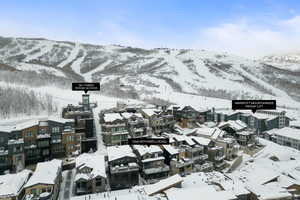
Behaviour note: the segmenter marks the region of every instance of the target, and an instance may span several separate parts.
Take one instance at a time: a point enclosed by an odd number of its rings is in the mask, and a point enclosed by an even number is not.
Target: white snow
[[[150,154],[159,153],[157,152],[162,152],[162,151],[158,146],[154,145],[152,145],[148,147],[149,146],[139,145],[134,145],[133,148],[137,150],[139,154],[140,155],[142,156],[148,153]]]
[[[172,155],[180,153],[179,152],[179,151],[170,145],[163,145],[163,147],[166,151]]]
[[[104,121],[107,122],[114,122],[116,120],[123,120],[122,116],[118,113],[105,113],[104,116]]]
[[[28,170],[24,170],[20,172],[15,174],[0,175],[0,199],[8,197],[14,197],[18,195],[22,189],[25,183],[27,182],[32,171]]]
[[[69,63],[71,63],[75,58],[76,60],[76,58],[78,54],[80,49],[80,45],[79,43],[75,43],[75,45],[71,52],[70,53],[70,54],[67,59],[66,59],[62,62],[59,64],[58,63],[58,67],[62,68],[63,67]]]
[[[105,178],[107,177],[105,167],[105,160],[104,155],[101,155],[97,153],[86,153],[79,155],[76,159],[76,168],[79,169],[86,167],[91,168],[92,170],[89,176],[89,178],[94,178],[98,176],[104,177]]]
[[[166,190],[167,189],[182,182],[183,180],[183,178],[177,174],[162,180],[154,184],[145,186],[144,188],[146,193],[151,196],[152,195],[159,193]]]
[[[55,182],[61,171],[62,165],[62,161],[60,160],[55,159],[50,161],[45,162],[41,162],[37,164],[36,168],[33,174],[29,180],[24,187],[26,188],[38,184],[46,184],[51,185],[55,184]]]
[[[283,127],[285,128],[278,129],[274,131],[274,135],[276,136],[280,136],[290,138],[296,140],[298,140],[300,143],[300,130],[298,129],[287,127]]]
[[[108,162],[109,161],[111,161],[119,159],[125,157],[131,157],[136,158],[136,156],[133,152],[131,147],[128,145],[124,145],[120,146],[113,146],[107,147]]]

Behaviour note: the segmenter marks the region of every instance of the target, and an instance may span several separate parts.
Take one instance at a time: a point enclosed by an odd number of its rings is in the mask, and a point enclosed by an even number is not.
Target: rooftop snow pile
[[[91,173],[89,174],[89,178],[94,178],[98,176],[104,177],[106,178],[105,164],[105,160],[104,155],[99,154],[95,153],[86,153],[82,154],[76,158],[76,167],[77,169],[81,169],[85,167],[92,169]],[[78,174],[77,173],[76,178],[77,180],[80,175],[80,174]]]
[[[118,158],[127,157],[136,157],[136,156],[133,152],[132,148],[128,145],[123,145],[121,146],[113,146],[107,147],[108,160],[110,161],[120,159]]]
[[[247,126],[244,122],[243,122],[239,120],[228,120],[230,121],[222,122],[218,125],[219,128],[228,127],[229,127],[236,131],[240,131],[248,127]]]
[[[55,184],[56,179],[58,176],[61,170],[62,165],[62,161],[60,160],[55,159],[50,161],[38,163],[35,170],[34,174],[32,176],[26,184],[25,187],[30,187],[37,184],[47,184],[51,185]]]
[[[0,176],[0,199],[7,197],[12,197],[16,196],[20,193],[23,186],[28,180],[29,177],[32,172],[29,170],[24,170],[20,172],[15,174],[9,174]]]
[[[148,153],[151,154],[159,152],[163,152],[162,151],[159,146],[156,146],[152,145],[148,147],[149,146],[135,145],[134,144],[134,149],[136,149],[138,151],[139,155],[143,156],[144,155]]]
[[[150,196],[160,193],[166,190],[179,184],[183,181],[183,178],[177,174],[162,180],[154,184],[145,186],[144,188],[146,193]]]
[[[116,120],[123,120],[123,117],[118,113],[105,113],[104,116],[104,121],[107,122],[112,122]]]

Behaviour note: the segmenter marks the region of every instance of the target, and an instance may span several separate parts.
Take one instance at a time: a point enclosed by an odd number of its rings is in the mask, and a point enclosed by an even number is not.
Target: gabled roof
[[[2,198],[1,196],[16,196],[20,193],[23,186],[28,180],[30,175],[32,174],[32,171],[28,170],[24,170],[20,172],[15,174],[0,175],[0,199]]]
[[[183,178],[177,174],[162,180],[154,184],[148,185],[145,186],[144,189],[146,193],[150,196],[151,196],[155,194],[160,193],[182,182],[183,180]]]
[[[168,153],[172,155],[180,153],[179,152],[179,151],[170,145],[163,145],[163,147]]]
[[[140,155],[142,156],[148,153],[151,154],[159,152],[163,152],[162,151],[159,147],[160,146],[152,145],[148,147],[149,146],[138,145],[134,145],[133,148],[137,150],[139,154]]]
[[[156,115],[161,112],[161,111],[157,109],[153,109],[149,108],[150,109],[142,109],[142,113],[143,111],[147,116],[152,117],[150,116]]]
[[[285,128],[277,129],[278,130],[274,131],[274,135],[286,137],[291,138],[297,140],[299,140],[300,142],[300,130],[298,129],[287,127],[283,127]]]
[[[120,146],[113,146],[107,147],[108,161],[111,161],[125,157],[131,157],[135,158],[136,156],[133,152],[132,148],[128,145],[124,145]]]
[[[123,120],[123,117],[118,113],[105,113],[104,116],[104,121],[107,122],[112,122],[116,120]]]
[[[228,127],[229,127],[236,131],[240,131],[246,128],[247,128],[247,124],[246,124],[240,120],[228,120],[230,121],[222,122],[218,125],[219,128]]]
[[[94,178],[98,176],[100,176],[106,178],[105,164],[105,160],[104,156],[97,153],[86,153],[82,154],[76,158],[76,168],[80,169],[86,167],[93,169],[89,176],[90,178]]]
[[[212,140],[207,138],[201,137],[195,137],[197,136],[191,138],[196,142],[196,143],[200,145],[205,146],[209,145],[211,141]]]
[[[29,180],[24,187],[26,188],[38,184],[44,184],[51,185],[55,184],[55,181],[59,174],[61,170],[62,165],[62,161],[60,160],[55,159],[50,161],[45,162],[41,162],[37,164],[36,168],[32,176]]]

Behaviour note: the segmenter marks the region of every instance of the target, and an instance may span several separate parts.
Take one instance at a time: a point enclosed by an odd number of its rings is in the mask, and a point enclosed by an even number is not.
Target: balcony
[[[165,165],[160,167],[156,167],[145,169],[144,168],[143,172],[148,175],[157,173],[168,172],[170,170],[169,166]]]
[[[226,163],[224,162],[220,162],[222,163],[217,163],[215,164],[216,168],[220,169],[221,168],[225,167]]]
[[[173,161],[175,160],[171,161],[171,166],[172,166],[176,168],[180,168],[185,167],[191,165],[192,165],[193,161],[192,163],[192,160],[180,161]]]
[[[129,165],[121,166],[116,166],[110,167],[110,173],[113,174],[122,173],[126,173],[130,172],[139,171],[139,166],[135,163],[129,163]]]
[[[207,163],[205,163],[201,165],[196,165],[196,169],[200,171],[204,171],[208,170],[213,169],[213,164],[209,162]]]
[[[222,160],[225,159],[225,155],[221,155],[223,156],[215,156],[215,159],[213,160],[220,161]]]

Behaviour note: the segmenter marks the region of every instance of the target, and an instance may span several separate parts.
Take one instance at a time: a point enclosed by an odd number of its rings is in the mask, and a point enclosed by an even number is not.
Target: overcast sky
[[[84,42],[99,44],[118,44],[130,46],[149,48],[160,47],[204,49],[227,52],[248,57],[259,57],[265,55],[277,53],[300,52],[300,4],[298,0],[180,0],[40,0],[11,0],[1,1],[0,24],[0,36],[27,37],[43,37],[56,40],[64,40]]]

